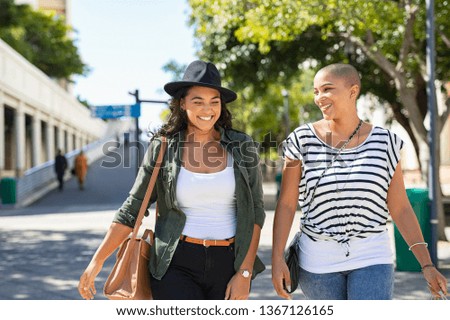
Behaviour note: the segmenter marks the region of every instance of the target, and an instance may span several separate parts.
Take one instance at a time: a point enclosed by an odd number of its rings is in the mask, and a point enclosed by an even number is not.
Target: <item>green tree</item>
[[[73,40],[68,36],[71,29],[67,26],[63,17],[55,16],[32,10],[29,6],[21,5],[22,6],[15,5],[13,0],[0,0],[0,6],[2,9],[0,15],[0,38],[3,40],[33,64],[49,76],[54,78],[63,79],[69,79],[72,74],[85,75],[88,71],[88,67],[83,63]]]
[[[15,25],[17,21],[15,18],[24,7],[25,6],[19,6],[14,4],[14,0],[0,0],[0,28]]]
[[[174,60],[171,60],[165,64],[162,69],[163,71],[171,74],[172,76],[172,80],[175,81],[181,80],[182,77],[186,68],[187,68],[187,65],[181,64]]]
[[[381,102],[389,104],[397,121],[406,129],[415,147],[424,180],[426,181],[429,157],[428,132],[424,122],[427,111],[425,50],[426,46],[426,17],[425,2],[420,0],[330,0],[325,2],[318,0],[223,0],[211,1],[189,0],[192,8],[191,23],[195,29],[200,48],[199,55],[220,63],[223,70],[237,88],[248,82],[263,92],[271,83],[288,84],[302,73],[305,60],[314,62],[316,68],[337,61],[349,62],[356,66],[362,74],[363,92],[369,92],[377,96]],[[449,35],[450,25],[448,0],[435,0],[437,83],[437,95],[442,107],[438,128],[440,133],[449,114],[450,104],[442,85],[450,79],[450,58],[448,54],[450,46]],[[442,209],[439,214],[440,224],[440,237],[443,238],[444,215]]]

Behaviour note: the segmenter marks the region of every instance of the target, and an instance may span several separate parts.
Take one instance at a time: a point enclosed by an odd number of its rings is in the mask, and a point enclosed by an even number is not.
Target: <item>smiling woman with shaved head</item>
[[[393,255],[386,225],[389,214],[422,267],[422,272],[434,297],[447,294],[447,281],[432,263],[416,217],[406,195],[400,162],[400,151],[404,143],[397,135],[390,131],[363,121],[357,116],[356,101],[360,92],[361,82],[357,70],[349,64],[332,64],[318,71],[314,79],[314,101],[322,113],[323,119],[300,126],[291,133],[284,142],[285,161],[279,199],[274,217],[272,269],[273,283],[279,297],[290,298],[286,289],[290,284],[290,274],[283,257],[283,252],[291,227],[296,208],[300,205],[302,212],[300,236],[297,244],[299,251],[299,285],[308,299],[392,299],[394,279]]]

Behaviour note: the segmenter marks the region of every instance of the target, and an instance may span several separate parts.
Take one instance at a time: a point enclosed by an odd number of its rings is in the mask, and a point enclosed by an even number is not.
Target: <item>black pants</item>
[[[188,243],[180,240],[170,265],[166,273],[160,281],[151,277],[151,286],[154,300],[224,300],[227,284],[235,273],[234,266],[234,244],[227,247],[216,247],[212,246],[207,248],[202,245]]]
[[[57,173],[57,177],[59,184],[59,190],[63,190],[64,182],[64,172],[62,173]]]

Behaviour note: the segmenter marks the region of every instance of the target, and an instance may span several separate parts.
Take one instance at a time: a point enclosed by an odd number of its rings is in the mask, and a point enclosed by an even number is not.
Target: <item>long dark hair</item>
[[[188,122],[186,111],[182,110],[181,106],[181,99],[185,98],[189,91],[192,86],[188,87],[185,87],[179,90],[176,94],[171,100],[169,105],[170,113],[167,122],[155,133],[153,137],[157,137],[162,136],[170,137],[174,135],[187,128]],[[220,126],[224,129],[232,129],[232,116],[230,112],[227,108],[226,104],[221,96],[221,114],[218,120],[215,124],[216,131]]]

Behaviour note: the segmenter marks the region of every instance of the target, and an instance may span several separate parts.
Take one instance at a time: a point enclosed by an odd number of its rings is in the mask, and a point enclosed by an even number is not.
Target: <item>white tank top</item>
[[[182,234],[191,237],[202,239],[227,239],[235,236],[236,230],[236,208],[235,181],[232,156],[228,152],[227,157],[227,166],[224,170],[214,173],[195,173],[181,167],[177,181],[176,192],[177,200],[180,208],[186,215],[186,223],[184,228]]]

